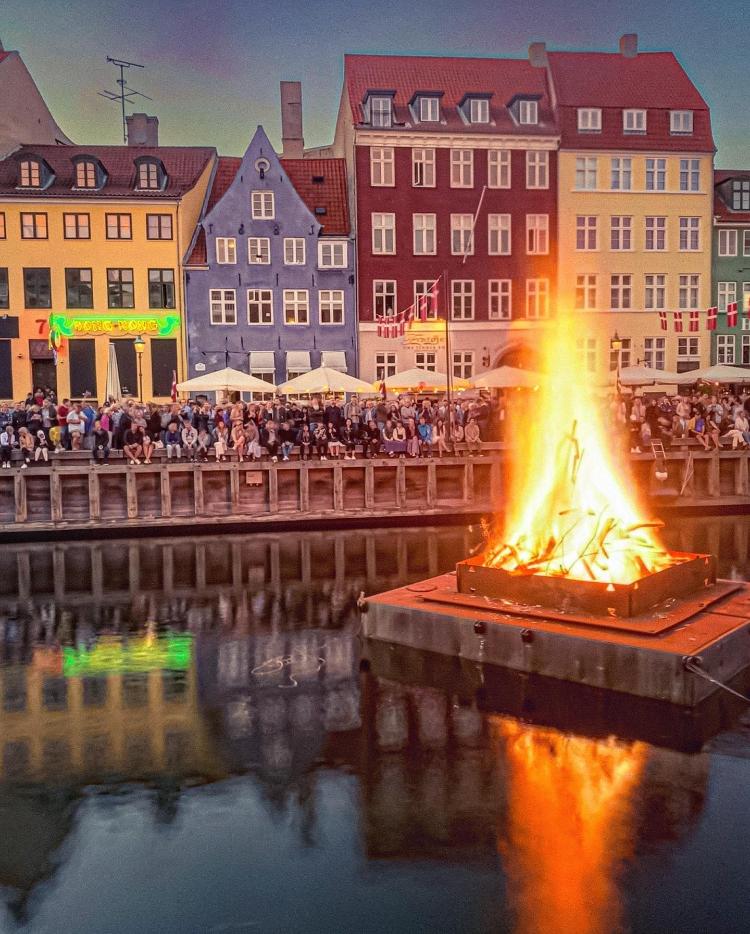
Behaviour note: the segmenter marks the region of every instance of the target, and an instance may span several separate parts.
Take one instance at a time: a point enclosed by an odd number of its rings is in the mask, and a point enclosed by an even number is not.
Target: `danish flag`
[[[675,332],[683,332],[683,320],[681,311],[673,311],[674,319]]]
[[[707,315],[707,329],[711,331],[715,330],[717,326],[718,310],[719,309],[715,306],[708,308]]]
[[[660,328],[663,330],[667,330],[668,325],[667,324],[667,315],[666,311],[659,311],[659,318]]]
[[[689,331],[693,332],[697,332],[699,329],[699,310],[690,310],[689,327]]]
[[[727,304],[727,325],[730,327],[735,327],[737,323],[738,313],[738,305],[737,301]]]

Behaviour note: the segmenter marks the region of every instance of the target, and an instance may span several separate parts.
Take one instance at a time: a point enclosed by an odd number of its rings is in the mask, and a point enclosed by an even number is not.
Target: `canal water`
[[[747,849],[750,832],[750,714],[724,697],[695,719],[562,685],[482,670],[450,660],[360,644],[357,597],[447,570],[479,542],[478,528],[440,528],[4,546],[0,558],[0,932],[51,934],[216,934],[320,932],[515,932],[519,934],[604,934],[608,932],[747,932],[750,902]],[[666,530],[672,548],[715,552],[722,576],[750,579],[747,518],[681,519]]]

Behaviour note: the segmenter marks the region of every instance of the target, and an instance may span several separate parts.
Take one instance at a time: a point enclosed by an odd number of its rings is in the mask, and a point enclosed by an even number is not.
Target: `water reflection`
[[[118,801],[111,828],[135,827],[146,848],[159,848],[165,827],[189,845],[196,833],[211,851],[222,845],[213,826],[201,826],[199,815],[217,793],[238,794],[245,814],[268,813],[287,855],[275,857],[274,882],[289,903],[284,923],[260,925],[265,930],[309,930],[295,892],[301,881],[297,852],[325,849],[327,857],[316,884],[339,905],[336,880],[364,855],[369,866],[450,865],[454,873],[437,886],[463,908],[453,921],[437,894],[419,909],[434,929],[599,932],[627,928],[627,866],[682,840],[705,813],[709,755],[687,755],[686,727],[637,711],[635,727],[605,700],[507,674],[499,678],[449,660],[376,646],[361,671],[357,596],[446,571],[478,542],[477,530],[443,528],[207,539],[81,543],[0,550],[0,882],[14,930],[55,930],[53,904],[84,899],[89,883],[78,867],[91,854],[92,802]],[[722,570],[748,576],[747,541],[728,523],[693,520],[670,531],[672,547],[700,549],[718,543]],[[178,918],[179,906],[142,878],[131,898],[159,904],[152,928],[130,919],[92,914],[80,931],[210,930]],[[218,930],[235,895],[219,881],[240,856],[232,841],[211,866],[183,870]],[[414,930],[407,889],[386,920],[353,923],[352,930]],[[466,872],[490,874],[492,894],[465,903]],[[349,881],[353,904],[373,898],[374,881],[365,874]],[[356,852],[347,854],[338,819],[355,829]],[[357,779],[345,797],[333,793],[337,774]],[[144,788],[150,817],[141,819]],[[262,906],[267,886],[252,897]],[[614,723],[621,738],[608,737]]]

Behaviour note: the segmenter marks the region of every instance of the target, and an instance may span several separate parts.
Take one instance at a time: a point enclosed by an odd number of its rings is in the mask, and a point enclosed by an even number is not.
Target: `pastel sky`
[[[712,108],[718,166],[750,167],[750,17],[746,0],[630,0],[508,2],[502,0],[202,0],[0,0],[0,37],[6,49],[19,49],[61,127],[77,142],[117,143],[121,137],[117,106],[96,95],[99,89],[115,89],[116,72],[105,61],[107,54],[147,65],[132,74],[131,84],[154,100],[136,105],[160,117],[160,141],[166,144],[211,144],[224,154],[242,154],[256,124],[263,124],[274,143],[279,143],[279,80],[302,80],[306,145],[329,143],[338,109],[344,52],[384,52],[524,56],[530,41],[545,40],[550,48],[614,49],[622,32],[637,32],[642,50],[673,49]]]

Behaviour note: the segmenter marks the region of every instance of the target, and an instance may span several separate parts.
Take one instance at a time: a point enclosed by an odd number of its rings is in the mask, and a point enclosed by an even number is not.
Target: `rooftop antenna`
[[[101,96],[121,104],[122,122],[123,143],[127,144],[126,102],[131,103],[134,96],[140,96],[147,100],[152,100],[151,98],[134,89],[129,87],[124,76],[126,68],[136,67],[139,68],[145,68],[142,64],[116,59],[107,55],[107,62],[113,64],[120,70],[120,76],[116,82],[120,88],[119,92],[112,92],[107,90],[96,92]]]

